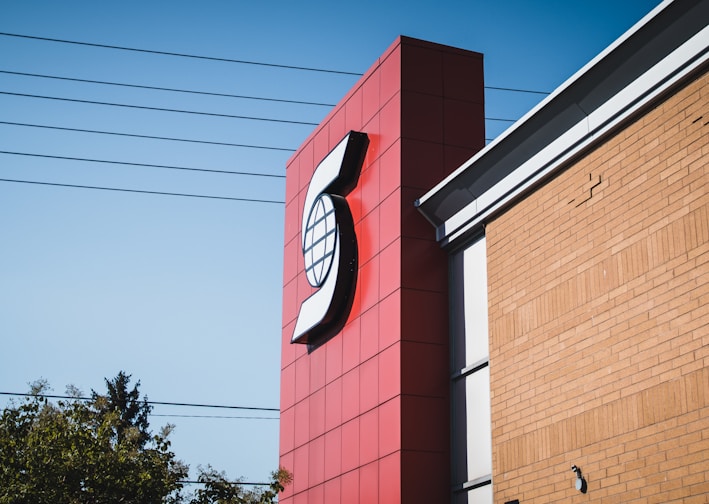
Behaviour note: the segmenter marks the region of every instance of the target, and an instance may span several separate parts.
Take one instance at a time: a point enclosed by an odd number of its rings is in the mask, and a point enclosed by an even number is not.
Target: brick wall
[[[487,226],[493,441],[493,480],[496,503],[518,498],[522,502],[706,503],[709,492],[709,179],[709,76],[705,74],[674,94]],[[588,494],[576,492],[571,464],[579,465],[588,482]]]

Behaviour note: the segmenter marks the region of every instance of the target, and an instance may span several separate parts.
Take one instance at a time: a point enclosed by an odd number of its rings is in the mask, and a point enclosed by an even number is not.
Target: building
[[[709,205],[707,167],[709,148],[709,3],[695,0],[665,1],[496,140],[484,146],[482,55],[403,37],[390,47],[290,159],[287,172],[280,460],[295,476],[281,503],[577,502],[707,502],[709,450]]]

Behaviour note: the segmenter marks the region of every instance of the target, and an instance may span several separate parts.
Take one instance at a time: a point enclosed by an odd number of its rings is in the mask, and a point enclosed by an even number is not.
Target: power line
[[[219,405],[209,404],[188,403],[172,402],[150,401],[146,401],[150,404],[156,405],[179,406],[191,407],[210,408],[236,409],[243,410],[268,411],[280,412],[279,408],[246,407],[242,406]]]
[[[151,90],[173,92],[231,98],[275,102],[313,106],[334,107],[334,104],[294,100],[263,97],[259,97],[212,92],[171,88],[114,82],[84,79],[49,75],[0,70],[0,73],[7,74],[39,78],[52,79],[77,82],[125,87]]]
[[[249,416],[233,416],[211,415],[193,415],[171,414],[152,414],[149,416],[156,417],[162,417],[185,418],[198,418],[221,419],[243,419],[266,420],[279,420],[279,417],[271,417]]]
[[[0,178],[0,182],[17,183],[58,187],[98,190],[131,193],[168,196],[173,196],[188,197],[206,199],[224,200],[246,202],[257,203],[280,204],[284,204],[284,201],[260,199],[243,198],[208,195],[203,195],[184,193],[178,193],[154,191],[97,186],[92,186],[69,184],[34,181],[14,179],[8,179]]]
[[[191,403],[154,401],[146,400],[147,404],[156,405],[181,406],[189,407],[212,408],[233,409],[242,410],[265,411],[273,411],[280,412],[280,409],[276,408],[249,407],[243,406],[222,405]],[[40,394],[7,392],[0,392],[0,395],[27,397],[36,397],[54,399],[69,399],[74,400],[89,401],[94,400],[90,397],[60,395]]]
[[[269,486],[271,483],[265,483],[243,482],[235,482],[225,481],[223,482],[232,485],[255,486]],[[206,484],[206,482],[199,481],[195,480],[178,480],[178,483],[187,484]]]
[[[75,161],[121,165],[158,168],[165,169],[194,171],[223,174],[260,177],[285,178],[284,175],[234,171],[210,169],[154,164],[130,162],[125,161],[107,160],[73,157],[44,154],[7,151],[0,150],[0,154],[56,159]]]
[[[498,118],[486,117],[485,116],[485,120],[490,121],[506,122],[513,123],[517,121],[517,119]]]
[[[0,91],[0,95],[4,95],[30,98],[96,105],[108,106],[144,110],[187,114],[236,119],[281,123],[289,124],[313,126],[318,126],[319,123],[271,118],[267,118],[251,116],[236,115],[189,110],[147,106],[110,102],[88,100],[60,97],[11,92],[5,91]],[[517,120],[515,119],[494,118],[486,117],[483,119],[491,121],[514,122]]]
[[[187,58],[259,66],[293,70],[359,76],[361,73],[309,67],[269,63],[254,61],[208,56],[173,52],[129,47],[69,40],[19,34],[0,32],[1,36],[21,38],[51,42],[77,45],[109,49],[161,55]]]
[[[38,78],[61,80],[94,84],[107,85],[152,90],[184,93],[231,98],[256,100],[316,106],[334,107],[334,104],[296,100],[249,96],[224,93],[220,93],[198,90],[191,90],[153,86],[86,79],[68,77],[3,70],[0,70],[0,73],[14,75]],[[506,87],[492,86],[487,85],[483,87],[489,90],[535,94],[544,95],[549,95],[551,92]]]
[[[260,121],[281,123],[313,126],[317,126],[319,123],[280,119],[226,114],[187,110],[145,106],[138,105],[75,99],[62,97],[58,97],[1,91],[0,94],[4,95],[69,102],[96,105],[119,107],[154,111],[178,113],[209,116],[236,119]]]
[[[551,92],[543,91],[532,90],[513,88],[504,87],[488,86],[484,86],[485,89],[492,90],[509,92],[528,93],[532,94],[549,95]]]
[[[94,47],[137,52],[190,58],[224,62],[263,66],[295,70],[320,72],[356,76],[364,75],[359,72],[344,71],[276,64],[261,62],[197,55],[193,55],[173,52],[144,49],[93,43],[52,38],[0,32],[0,36],[14,37],[51,42],[79,45]],[[516,88],[493,86],[485,86],[485,89],[508,92],[527,93],[545,95],[551,94],[549,92]]]
[[[110,135],[157,140],[182,142],[245,148],[293,152],[295,149],[280,147],[264,146],[260,145],[242,144],[190,139],[144,135],[120,132],[116,132],[65,127],[45,125],[22,123],[4,121],[0,121],[0,124],[15,126],[31,127],[38,128],[59,130],[86,133]]]

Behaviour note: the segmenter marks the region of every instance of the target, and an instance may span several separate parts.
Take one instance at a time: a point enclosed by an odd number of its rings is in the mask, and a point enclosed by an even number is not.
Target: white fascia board
[[[615,41],[570,77],[550,94],[498,136],[490,143],[428,191],[418,201],[419,206],[423,204],[434,195],[444,188],[450,182],[490,151],[494,150],[498,144],[503,143],[508,136],[518,129],[531,117],[535,115],[561,94],[584,76],[592,68],[615,50],[675,0],[665,0],[646,15]]]
[[[450,244],[484,221],[488,217],[533,187],[582,151],[600,140],[617,126],[630,118],[646,105],[689,74],[709,61],[709,26],[699,32],[638,78],[597,108],[590,114],[551,143],[450,218],[437,229],[437,238],[443,247]]]
[[[478,215],[482,214],[507,194],[511,194],[517,189],[524,186],[529,176],[540,166],[548,165],[559,159],[564,153],[569,151],[580,139],[588,135],[588,121],[584,119],[578,123],[536,155],[523,164],[510,174],[498,182],[490,189],[479,196],[464,208],[447,220],[437,229],[437,239],[451,241],[450,235],[458,230],[467,223],[475,219]]]

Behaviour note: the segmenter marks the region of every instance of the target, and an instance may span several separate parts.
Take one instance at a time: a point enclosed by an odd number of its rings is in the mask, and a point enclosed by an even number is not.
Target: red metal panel
[[[410,187],[422,189],[422,194],[440,181],[441,175],[432,167],[442,166],[444,161],[444,150],[445,146],[441,144],[434,144],[429,142],[407,138],[401,139],[401,163],[408,168],[401,175],[401,184]],[[451,166],[452,171],[456,166]],[[468,129],[472,127],[468,125]]]
[[[306,491],[308,488],[308,470],[309,472],[308,457],[309,449],[307,444],[295,449],[291,469],[293,476],[293,491],[295,494]]]
[[[401,406],[400,395],[390,400],[382,403],[379,407],[379,454],[383,457],[390,454],[399,452],[401,449]]]
[[[376,356],[379,350],[379,305],[377,304],[362,314],[360,318],[361,322],[361,334],[360,355],[363,362]]]
[[[379,171],[380,183],[379,181],[381,199],[384,199],[401,186],[402,176],[400,171],[401,161],[401,140],[399,139],[382,153],[379,162],[380,164]]]
[[[280,420],[280,443],[281,449],[285,452],[291,452],[295,447],[294,433],[295,429],[295,420],[294,416],[295,412],[295,408],[288,408],[290,409],[282,410]]]
[[[401,100],[401,136],[405,138],[441,144],[444,137],[444,117],[443,98],[439,95],[430,95],[403,90]]]
[[[295,424],[294,429],[294,440],[296,448],[307,444],[310,440],[310,427],[309,423],[310,417],[309,411],[310,407],[310,401],[299,401],[294,407],[295,412],[294,417]]]
[[[325,433],[326,409],[326,388],[322,388],[311,394],[309,401],[309,417],[310,431],[309,438],[312,440]]]
[[[448,500],[448,353],[447,257],[434,240],[428,225],[413,207],[413,201],[484,144],[482,58],[477,54],[403,37],[394,43],[305,141],[288,163],[286,193],[282,376],[281,462],[295,477],[280,500],[286,504],[303,502],[354,503],[442,502]],[[357,186],[347,196],[359,245],[358,279],[350,313],[343,329],[317,348],[289,344],[301,303],[316,290],[305,279],[300,234],[304,197],[315,167],[351,129],[368,134],[369,144]]]
[[[303,399],[308,397],[310,390],[310,359],[297,359],[295,363],[295,374],[296,386],[295,399],[298,404],[302,403]]]
[[[308,491],[307,496],[307,504],[324,504],[326,503],[324,491],[324,485],[319,485],[312,488]]]
[[[387,348],[400,340],[401,328],[401,313],[400,309],[401,305],[400,290],[398,290],[382,299],[379,305],[380,310],[378,336],[379,334],[379,347],[382,352]]]
[[[448,432],[448,421],[447,401],[443,398],[408,395],[403,395],[401,402],[401,413],[402,419],[411,418],[416,418],[417,422],[402,422],[402,429],[401,438],[402,450],[409,451],[443,452],[449,443]]]
[[[402,231],[401,226],[401,219],[402,215],[401,210],[401,190],[399,189],[390,194],[381,201],[380,209],[381,209],[379,225],[379,242],[384,248],[394,241],[400,236]]]
[[[292,407],[295,403],[295,364],[292,362],[284,366],[281,373],[282,378],[281,395],[281,402],[280,407],[282,412]]]
[[[384,349],[379,355],[379,370],[378,397],[380,404],[401,394],[401,343],[397,342],[392,345]]]
[[[324,435],[313,439],[308,445],[308,484],[309,488],[315,487],[324,481],[325,467],[325,440]]]
[[[377,137],[379,141],[378,150],[379,154],[386,151],[394,145],[401,137],[402,126],[401,123],[402,115],[401,94],[397,93],[388,101],[384,104],[378,117],[379,121],[378,128],[379,128]],[[400,166],[397,173],[401,174],[401,168]]]
[[[415,43],[406,45],[406,50],[402,51],[401,64],[402,82],[401,86],[402,90],[415,92],[428,95],[442,96],[443,90],[443,81],[442,77],[443,71],[443,52],[438,47],[424,43]],[[421,68],[426,68],[425,72],[421,72]]]
[[[314,161],[313,144],[311,143],[305,143],[294,157],[298,159],[297,171],[299,192],[308,186],[310,179],[315,167]],[[297,214],[300,217],[300,207]]]
[[[425,343],[406,340],[401,342],[401,393],[421,396],[447,398],[449,383],[448,349],[446,345]]]
[[[372,260],[379,253],[380,249],[379,233],[378,233],[380,218],[379,208],[376,207],[364,216],[356,227],[357,236],[359,251],[360,264],[365,264]]]
[[[365,124],[369,122],[372,118],[376,116],[380,109],[381,105],[379,96],[380,90],[380,75],[378,72],[374,72],[362,84],[362,119]]]
[[[342,338],[337,337],[330,340],[325,348],[326,358],[326,374],[325,379],[327,384],[331,383],[342,375],[343,352],[342,349]]]
[[[337,477],[332,479],[328,479],[324,485],[324,502],[329,503],[335,503],[340,502],[341,486],[339,477]]]
[[[312,393],[321,389],[326,385],[326,365],[327,351],[325,350],[320,352],[314,352],[311,354],[309,359],[310,363],[310,389]]]
[[[440,343],[439,331],[441,326],[446,326],[448,319],[448,293],[411,289],[401,289],[402,305],[407,306],[409,310],[406,317],[401,318],[401,331],[405,336],[407,341],[417,341],[431,343]]]
[[[380,297],[383,299],[401,287],[401,238],[398,238],[392,243],[383,248],[379,255],[381,262],[386,265],[382,270],[379,279],[379,289]]]
[[[379,456],[379,434],[378,409],[376,408],[360,415],[360,459],[359,461],[361,465],[367,464],[377,460]]]
[[[383,504],[402,504],[401,493],[402,479],[400,453],[402,453],[398,451],[383,457],[379,461],[379,502]]]
[[[465,146],[471,132],[469,124],[472,118],[483,114],[484,105],[480,103],[458,100],[443,99],[443,113],[446,123],[454,126],[451,128],[447,128],[444,132],[444,142],[446,145],[459,146]]]
[[[359,487],[359,470],[353,470],[342,475],[341,480],[341,491],[340,502],[343,504],[360,504]]]
[[[325,463],[325,470],[324,475],[326,480],[330,480],[337,477],[341,474],[342,460],[342,428],[339,426],[329,431],[325,434],[325,453],[324,457]],[[337,488],[339,492],[339,483]],[[331,502],[338,502],[336,501],[328,501]]]
[[[338,377],[333,381],[327,384],[325,390],[326,397],[325,410],[325,426],[326,432],[329,432],[330,430],[340,426],[342,422],[342,378]]]
[[[372,168],[363,170],[360,176],[359,185],[359,193],[361,196],[361,207],[362,217],[366,217],[371,212],[377,209],[380,202],[379,187],[379,177],[378,170]]]
[[[359,401],[359,383],[360,369],[359,365],[343,375],[342,388],[342,421],[348,421],[358,416],[360,412]]]
[[[443,53],[442,57],[443,71],[443,95],[450,99],[470,101],[482,104],[484,101],[484,88],[480,83],[481,73],[481,59],[471,58],[470,53],[453,51]],[[470,126],[474,126],[480,123],[479,118],[476,116]],[[472,134],[467,143],[477,140]]]
[[[377,504],[379,503],[379,469],[377,460],[365,465],[363,465],[360,470],[360,503]]]
[[[360,396],[360,413],[363,413],[377,406],[378,402],[378,377],[379,373],[378,364],[378,356],[374,357],[364,362],[359,366],[360,382],[359,390]]]
[[[360,266],[358,284],[360,288],[361,296],[360,302],[361,304],[360,312],[364,312],[379,302],[379,298],[380,257],[377,255],[370,260]]]
[[[356,313],[357,317],[346,325],[341,336],[342,340],[343,350],[342,370],[343,374],[348,372],[357,367],[360,362],[360,321],[359,314],[360,310],[358,309]]]
[[[380,103],[385,104],[394,96],[400,92],[402,79],[401,74],[401,47],[396,45],[380,59],[381,63],[378,71],[381,76],[380,83]]]
[[[449,490],[450,486],[448,469],[449,463],[447,454],[442,452],[410,451],[401,451],[402,493],[401,503],[415,503],[449,502]]]
[[[345,131],[355,130],[356,131],[361,130],[362,120],[362,97],[363,95],[361,89],[357,89],[347,101],[344,106],[345,110]]]
[[[343,424],[342,429],[342,471],[345,472],[355,470],[360,464],[359,456],[360,444],[360,418],[357,417]]]

